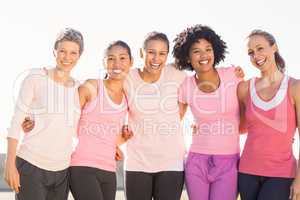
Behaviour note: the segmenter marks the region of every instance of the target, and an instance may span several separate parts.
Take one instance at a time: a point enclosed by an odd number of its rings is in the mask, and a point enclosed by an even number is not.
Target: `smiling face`
[[[56,62],[57,66],[58,69],[68,73],[71,71],[76,64],[80,57],[80,48],[78,44],[74,42],[70,41],[63,41],[58,43],[57,48],[54,52],[56,58]]]
[[[276,67],[275,57],[275,53],[277,50],[277,48],[275,44],[274,45],[270,45],[270,43],[262,36],[258,35],[254,35],[249,38],[248,45],[248,54],[250,58],[251,63],[256,67],[262,71],[263,71],[267,69],[271,66],[275,66]]]
[[[113,46],[107,51],[105,59],[105,66],[107,70],[108,74],[108,77],[111,79],[116,79],[121,80],[119,79],[124,79],[128,73],[131,66],[132,66],[133,62],[129,54],[127,49],[123,47],[116,45],[117,46]]]
[[[168,55],[168,46],[165,41],[159,40],[149,40],[145,48],[141,50],[141,56],[144,60],[144,68],[148,73],[153,74],[157,74],[161,72],[166,63]]]
[[[200,39],[192,45],[189,51],[189,55],[188,62],[190,62],[194,70],[198,73],[205,72],[214,69],[213,64],[214,66],[214,52],[211,43],[204,39]]]

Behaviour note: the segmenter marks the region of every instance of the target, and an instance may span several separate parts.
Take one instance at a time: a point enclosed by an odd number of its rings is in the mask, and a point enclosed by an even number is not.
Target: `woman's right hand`
[[[32,120],[28,117],[26,117],[23,122],[22,124],[22,128],[24,132],[24,133],[28,133],[29,132],[33,129],[35,124],[33,120]]]
[[[15,164],[15,162],[10,161],[6,161],[6,163],[4,173],[4,178],[7,183],[11,189],[15,191],[17,193],[19,193],[19,190],[21,186],[20,183],[20,176]]]

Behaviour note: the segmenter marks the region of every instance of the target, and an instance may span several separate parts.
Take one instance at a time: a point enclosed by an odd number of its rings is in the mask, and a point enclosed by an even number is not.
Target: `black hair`
[[[215,67],[219,62],[224,60],[225,58],[225,54],[227,53],[226,49],[227,49],[226,43],[222,40],[220,36],[213,31],[210,27],[199,24],[188,28],[183,31],[178,35],[176,37],[174,40],[174,45],[172,53],[174,58],[175,58],[175,65],[177,69],[182,70],[188,70],[193,71],[193,68],[190,62],[188,62],[189,58],[189,53],[191,46],[195,43],[199,41],[199,39],[204,39],[211,43],[213,49],[214,55],[214,61],[213,66]]]
[[[119,40],[111,42],[105,50],[105,56],[107,56],[109,49],[110,51],[113,47],[118,46],[119,46],[126,49],[128,53],[130,61],[131,59],[132,61],[132,57],[131,50],[128,44],[125,42],[121,40]],[[107,79],[108,78],[108,74],[107,73],[104,75],[104,79]]]
[[[131,50],[129,46],[126,42],[119,40],[111,42],[105,50],[105,56],[107,55],[108,51],[112,49],[113,47],[118,46],[119,46],[126,49],[128,53],[130,59],[131,61],[132,57]]]

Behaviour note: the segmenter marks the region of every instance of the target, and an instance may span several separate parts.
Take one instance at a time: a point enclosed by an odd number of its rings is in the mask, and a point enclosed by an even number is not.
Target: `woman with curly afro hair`
[[[193,133],[192,142],[185,165],[185,178],[189,200],[235,200],[237,196],[237,165],[239,158],[239,125],[240,121],[239,108],[239,103],[237,95],[237,87],[243,76],[243,72],[240,67],[215,68],[219,63],[224,60],[227,47],[225,42],[210,27],[201,25],[196,25],[181,32],[174,40],[175,43],[173,51],[176,67],[180,70],[186,70],[195,71],[195,75],[187,77],[181,85],[178,97],[181,117],[183,117],[188,105],[190,107],[196,124]]]

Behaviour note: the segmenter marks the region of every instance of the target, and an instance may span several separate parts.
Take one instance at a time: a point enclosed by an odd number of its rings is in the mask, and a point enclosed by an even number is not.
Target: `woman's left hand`
[[[116,151],[115,158],[116,161],[120,161],[123,160],[123,156],[124,157],[122,152],[119,147],[116,147]]]

